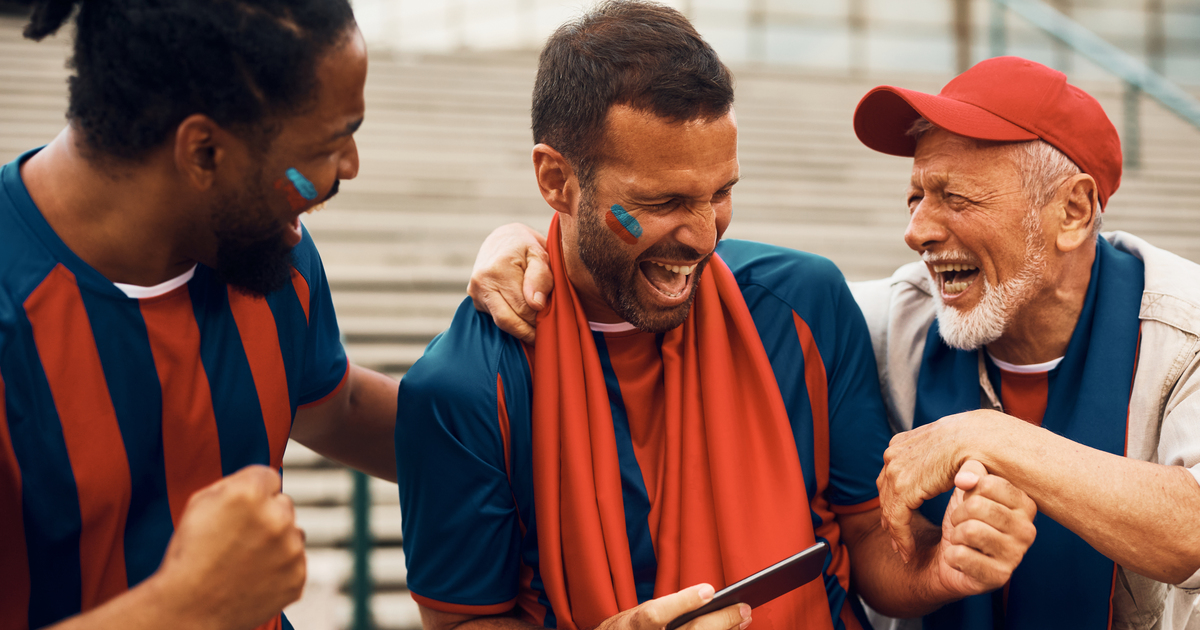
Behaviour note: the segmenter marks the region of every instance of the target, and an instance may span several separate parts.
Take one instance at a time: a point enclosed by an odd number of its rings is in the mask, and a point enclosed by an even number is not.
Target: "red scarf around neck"
[[[719,589],[813,545],[815,540],[802,472],[787,413],[770,364],[740,290],[729,268],[715,254],[699,282],[690,314],[683,325],[666,333],[662,346],[666,402],[661,524],[656,537],[657,572],[655,598],[704,581]],[[638,604],[627,537],[618,456],[605,379],[585,313],[566,273],[557,214],[550,225],[548,249],[556,290],[538,318],[538,337],[534,349],[532,428],[534,489],[541,577],[560,629],[586,629]],[[819,579],[753,611],[754,625],[758,630],[832,627],[824,584]]]

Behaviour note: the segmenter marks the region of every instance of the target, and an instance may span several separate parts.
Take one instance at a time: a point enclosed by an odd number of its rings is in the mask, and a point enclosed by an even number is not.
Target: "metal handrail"
[[[370,517],[371,499],[369,485],[369,477],[361,471],[351,470],[353,485],[352,505],[353,509],[353,572],[352,591],[353,609],[351,630],[371,630],[374,626],[372,607],[373,584],[370,567],[373,539],[370,528]]]
[[[990,44],[992,56],[1003,55],[1005,46],[1004,9],[1011,10],[1048,35],[1056,39],[1123,81],[1127,87],[1124,100],[1126,133],[1123,139],[1126,166],[1136,167],[1140,164],[1140,135],[1138,131],[1137,107],[1140,94],[1145,93],[1194,127],[1200,128],[1200,102],[1182,89],[1142,62],[1103,39],[1090,30],[1040,0],[993,0],[992,7]]]

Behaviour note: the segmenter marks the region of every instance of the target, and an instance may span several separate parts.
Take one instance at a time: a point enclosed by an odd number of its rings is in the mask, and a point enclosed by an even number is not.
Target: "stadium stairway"
[[[515,220],[544,230],[552,213],[537,194],[530,165],[529,97],[537,60],[532,53],[402,56],[373,50],[367,88],[367,119],[358,135],[361,163],[359,178],[345,183],[327,209],[304,218],[321,251],[350,357],[358,363],[400,377],[418,359],[428,341],[446,326],[462,299],[476,249],[490,229]],[[736,189],[735,221],[726,236],[760,240],[819,253],[833,259],[851,279],[880,278],[914,257],[900,239],[907,222],[903,196],[910,161],[877,154],[862,147],[853,136],[849,118],[857,99],[880,82],[935,92],[949,77],[889,75],[854,79],[809,70],[736,67],[742,180]],[[1142,104],[1143,168],[1128,172],[1105,217],[1107,229],[1127,229],[1192,260],[1200,259],[1200,132],[1145,99]],[[296,500],[299,521],[308,533],[310,580],[303,599],[287,610],[298,630],[346,628],[351,614],[348,596],[351,480],[345,469],[293,442],[285,455],[284,489]],[[0,164],[52,138],[64,125],[67,35],[36,44],[20,38],[21,21],[0,16]],[[375,619],[379,628],[416,628],[420,624],[415,605],[407,592],[395,484],[376,481],[371,485]],[[1120,86],[1115,82],[1082,84],[1102,101],[1114,120],[1121,120]]]

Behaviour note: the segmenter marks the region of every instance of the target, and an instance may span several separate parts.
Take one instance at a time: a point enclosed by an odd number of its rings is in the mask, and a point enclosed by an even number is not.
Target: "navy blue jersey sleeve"
[[[791,416],[803,467],[814,465],[813,450],[821,447],[812,440],[813,423],[821,424],[820,412],[813,412],[823,398],[827,413],[829,480],[825,496],[833,508],[859,506],[877,499],[876,479],[883,465],[882,455],[891,438],[880,390],[867,325],[838,268],[825,258],[789,249],[743,241],[723,241],[718,251],[734,273],[754,319]],[[809,384],[823,372],[823,391],[810,391]],[[811,497],[816,487],[807,468],[806,479]]]
[[[342,343],[330,292],[321,259],[308,231],[304,228],[302,241],[293,250],[293,264],[307,287],[307,310],[308,320],[305,363],[301,378],[299,404],[304,405],[319,401],[333,392],[339,387],[348,371],[348,362]]]
[[[499,403],[501,373],[500,363],[512,364],[512,353],[524,354],[518,341],[497,329],[489,316],[476,312],[468,298],[460,306],[449,329],[431,342],[424,355],[403,378],[400,384],[395,438],[408,586],[419,603],[439,610],[469,614],[496,614],[512,607],[518,591],[520,524],[509,480],[506,459],[506,433]],[[527,383],[517,391],[529,391]]]

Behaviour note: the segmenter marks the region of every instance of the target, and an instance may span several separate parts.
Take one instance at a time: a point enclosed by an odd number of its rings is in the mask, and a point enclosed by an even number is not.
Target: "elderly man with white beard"
[[[1097,102],[1054,70],[1017,57],[984,60],[933,95],[883,85],[864,96],[854,115],[855,133],[865,145],[880,152],[915,158],[907,201],[911,219],[904,240],[923,257],[885,280],[859,284],[854,290],[871,328],[894,436],[879,480],[884,523],[904,556],[913,548],[907,525],[913,511],[938,510],[960,462],[972,458],[1027,492],[1039,506],[1038,538],[1004,590],[951,604],[924,619],[924,628],[1005,627],[1138,628],[1200,628],[1200,531],[1194,525],[1200,510],[1200,338],[1200,267],[1125,233],[1098,238],[1101,211],[1121,180],[1121,153],[1116,131]]]
[[[1200,393],[1200,266],[1120,232],[1099,236],[1100,213],[1121,181],[1121,152],[1116,130],[1094,98],[1067,83],[1063,74],[1022,58],[1006,57],[984,61],[953,80],[936,96],[884,85],[866,94],[854,112],[857,138],[873,150],[914,159],[907,201],[911,220],[903,238],[923,259],[902,267],[890,278],[851,286],[870,327],[894,436],[879,481],[883,523],[901,556],[911,558],[914,542],[909,525],[913,513],[941,514],[960,465],[971,458],[1028,493],[1039,506],[1036,540],[1004,589],[952,603],[920,620],[876,620],[876,627],[972,628],[1200,628]],[[530,235],[509,227],[485,244],[471,289],[478,302],[516,329],[532,311],[522,303],[548,291]],[[505,257],[530,270],[522,293],[514,284]]]

